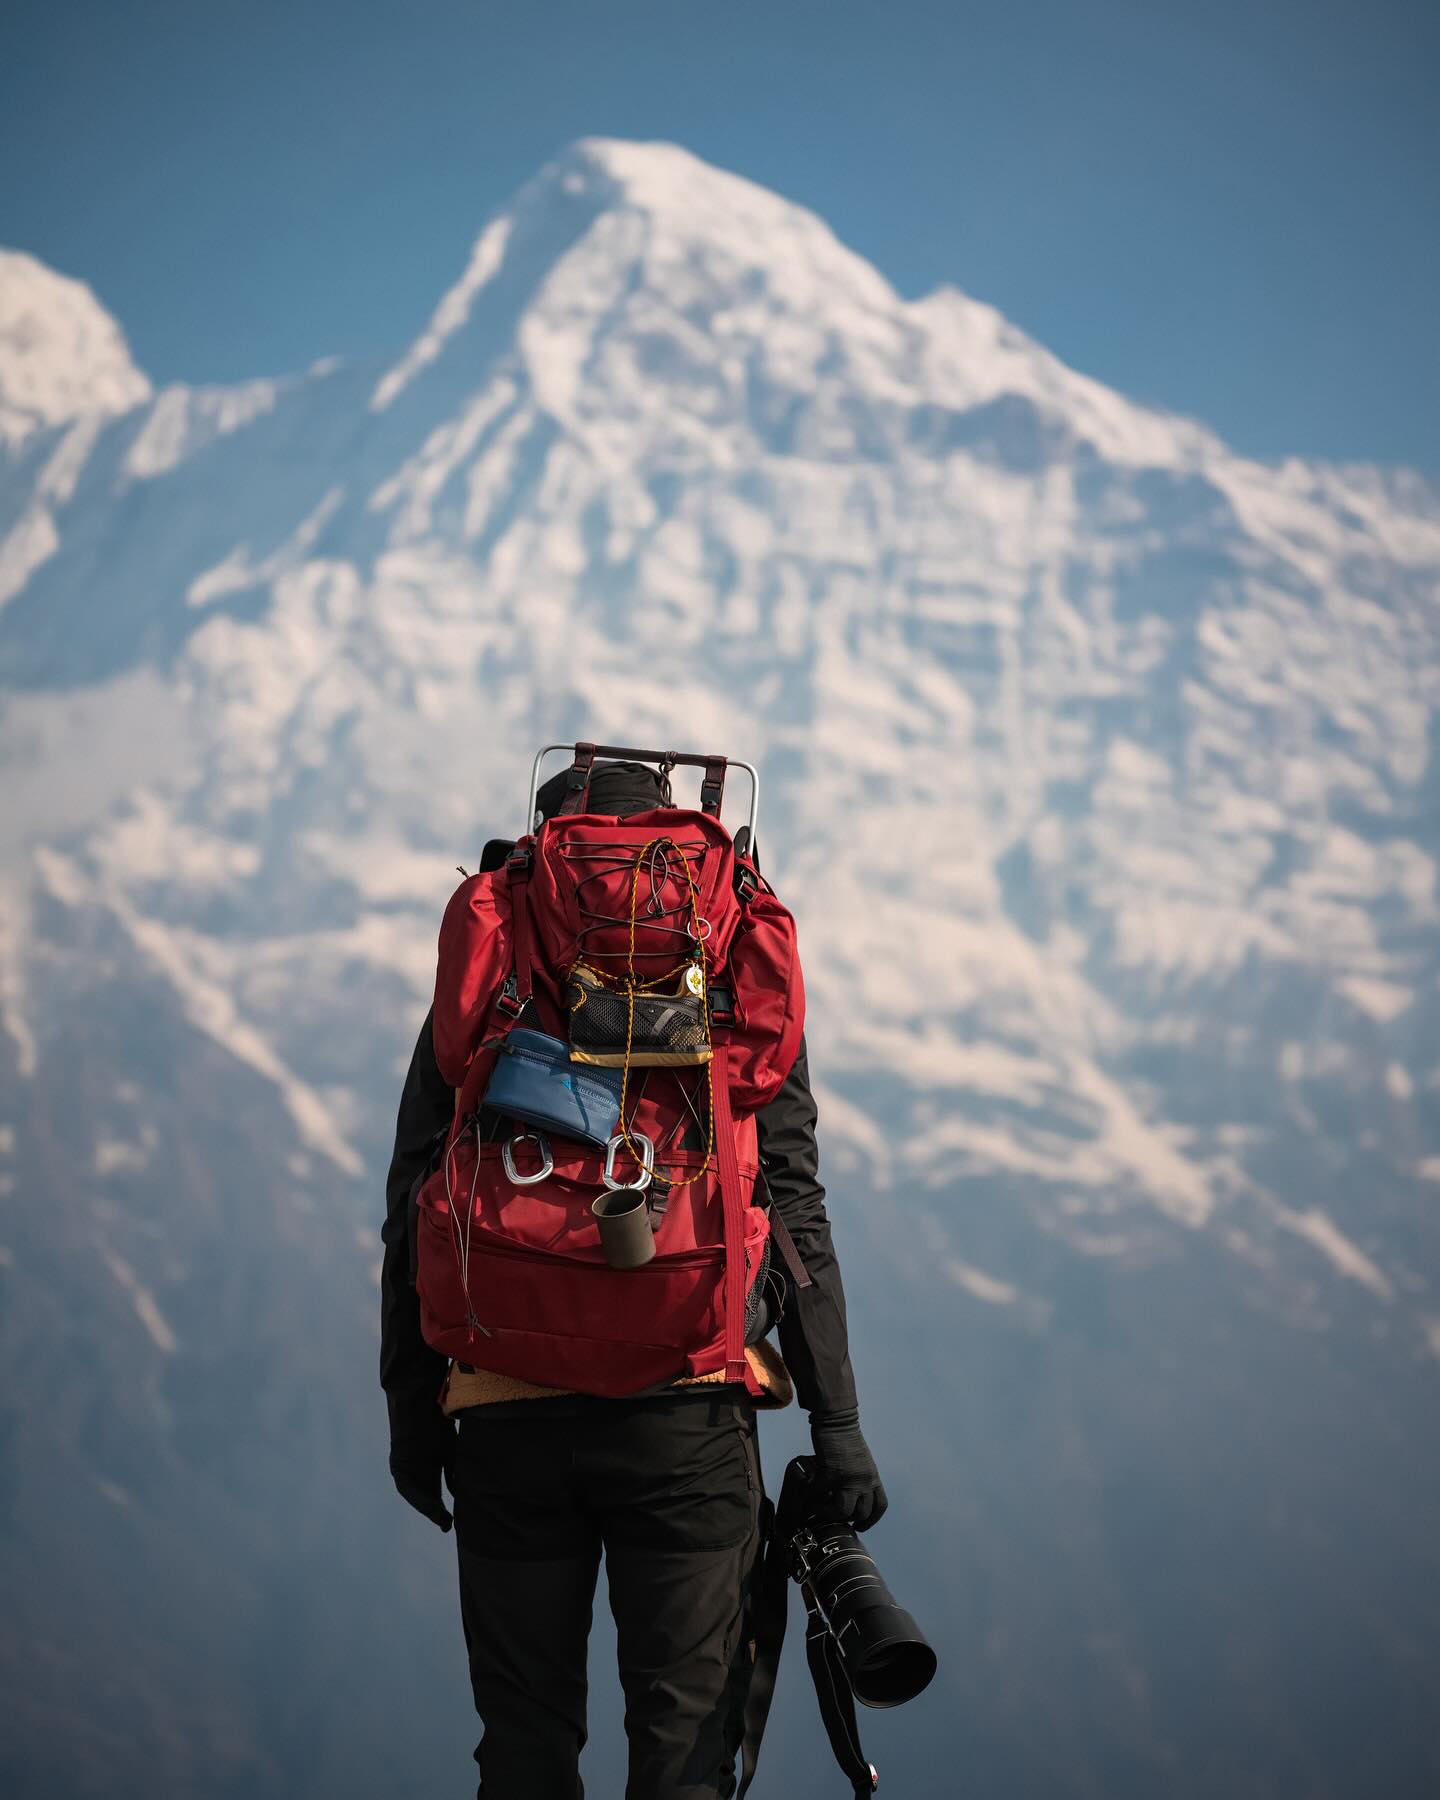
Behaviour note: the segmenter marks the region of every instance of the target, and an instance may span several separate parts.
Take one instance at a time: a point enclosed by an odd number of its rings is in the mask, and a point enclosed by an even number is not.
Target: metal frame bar
[[[596,745],[595,758],[654,763],[658,765],[667,759],[678,765],[703,767],[717,758],[700,754],[645,750],[614,746]],[[537,828],[536,815],[541,766],[545,757],[556,751],[574,752],[574,743],[554,743],[543,746],[537,753],[532,765],[527,821],[521,835],[528,835]],[[758,771],[754,765],[741,759],[725,758],[727,769],[736,768],[744,770],[750,778],[749,845],[752,850],[756,841],[760,782]]]

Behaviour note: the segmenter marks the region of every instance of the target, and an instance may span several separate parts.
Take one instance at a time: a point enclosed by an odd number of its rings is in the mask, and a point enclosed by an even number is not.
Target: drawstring
[[[627,966],[625,989],[627,1004],[627,1038],[623,1065],[619,1125],[624,1142],[638,1163],[644,1160],[630,1133],[630,1123],[625,1116],[633,1046],[635,993],[650,991],[679,976],[688,965],[699,969],[700,990],[698,997],[705,1033],[708,1125],[704,1162],[688,1175],[668,1182],[670,1189],[691,1184],[703,1177],[712,1165],[715,1148],[715,1115],[713,1081],[713,1050],[709,1015],[705,942],[709,935],[708,922],[700,918],[698,893],[690,863],[682,848],[668,837],[654,840],[636,852],[631,888]],[[660,892],[671,871],[667,849],[677,851],[688,884],[694,953],[663,975],[645,983],[638,980],[635,965],[640,875],[647,863],[651,886],[651,909],[657,911]],[[657,863],[662,873],[657,877]]]
[[[475,1313],[469,1287],[468,1274],[471,1243],[471,1230],[474,1214],[480,1164],[478,1132],[473,1115],[465,1128],[475,1133],[475,1164],[467,1206],[463,1243],[461,1239],[456,1217],[451,1168],[454,1151],[464,1133],[458,1134],[447,1148],[444,1161],[446,1193],[451,1226],[451,1234],[466,1305],[466,1323],[488,1337],[493,1335],[479,1320]]]

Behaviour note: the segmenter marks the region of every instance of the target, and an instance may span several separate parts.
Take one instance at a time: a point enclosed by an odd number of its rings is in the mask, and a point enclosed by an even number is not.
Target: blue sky
[[[948,281],[990,302],[1076,366],[1131,394],[1205,418],[1244,451],[1411,463],[1440,471],[1440,107],[1440,6],[1342,0],[1010,0],[1004,4],[882,0],[277,0],[9,0],[0,19],[0,239],[87,280],[126,328],[138,361],[158,380],[231,380],[304,366],[321,354],[369,355],[407,343],[458,270],[485,217],[564,143],[586,134],[667,138],[810,205],[909,296]]]

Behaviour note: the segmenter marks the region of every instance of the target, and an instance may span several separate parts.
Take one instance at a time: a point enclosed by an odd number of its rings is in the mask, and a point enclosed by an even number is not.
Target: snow
[[[1385,1083],[1388,1091],[1396,1100],[1405,1101],[1413,1097],[1415,1090],[1415,1083],[1402,1063],[1392,1062],[1385,1069]]]
[[[1371,1018],[1383,1024],[1388,1024],[1405,1012],[1413,1004],[1414,992],[1399,984],[1365,976],[1348,976],[1337,983],[1337,989],[1357,1007]]]
[[[473,458],[480,438],[515,405],[520,393],[512,381],[500,379],[468,402],[460,416],[437,427],[415,455],[373,493],[368,503],[372,512],[393,512],[392,541],[426,540],[434,530],[436,505],[446,488]],[[467,521],[466,537],[475,537],[486,510],[482,505],[478,522]]]
[[[493,279],[503,264],[511,227],[509,219],[501,217],[488,226],[476,243],[465,273],[441,300],[427,329],[402,358],[379,382],[370,399],[371,411],[384,411],[422,369],[439,356],[447,341],[465,326],[479,292]]]
[[[87,414],[119,414],[144,402],[150,395],[150,382],[133,364],[121,330],[84,283],[65,277],[24,252],[0,249],[0,442],[16,446],[35,432]]]
[[[33,503],[0,541],[0,607],[22,592],[33,572],[55,553],[61,542],[52,513],[41,504]]]
[[[174,1354],[178,1347],[174,1333],[161,1311],[152,1292],[142,1284],[129,1264],[115,1251],[108,1249],[103,1252],[106,1263],[115,1279],[128,1295],[138,1318],[157,1349],[167,1355]]]
[[[165,388],[156,398],[130,448],[124,463],[124,473],[135,480],[150,480],[177,467],[198,446],[233,433],[273,410],[282,388],[276,380],[257,380],[234,387],[194,388],[179,384]]]
[[[1372,1259],[1348,1238],[1323,1211],[1314,1207],[1300,1213],[1281,1208],[1276,1210],[1279,1222],[1288,1230],[1303,1238],[1322,1254],[1343,1277],[1363,1285],[1379,1300],[1390,1302],[1394,1294],[1393,1285]]]
[[[738,268],[763,263],[767,273],[802,305],[834,284],[848,301],[883,312],[895,303],[894,291],[872,266],[844,247],[817,215],[742,177],[716,169],[678,145],[589,138],[575,145],[561,165],[571,177],[603,174],[616,183],[626,206],[641,212],[669,232],[702,242],[711,254],[734,256]]]
[[[1019,1290],[1011,1284],[990,1276],[952,1256],[946,1259],[945,1270],[953,1281],[973,1297],[991,1305],[1012,1306],[1020,1297]]]
[[[0,875],[0,1029],[9,1040],[21,1080],[32,1079],[38,1065],[38,1044],[27,1013],[28,969],[33,952],[29,918],[29,896],[19,879]]]
[[[143,1171],[149,1164],[159,1143],[159,1134],[155,1127],[147,1123],[142,1128],[138,1142],[108,1136],[97,1138],[94,1149],[94,1172],[100,1179],[118,1173],[134,1174]]]
[[[189,607],[203,608],[230,595],[273,584],[302,563],[318,537],[343,503],[345,490],[338,486],[330,488],[317,506],[299,525],[283,545],[267,557],[252,563],[246,546],[237,546],[219,563],[199,574],[187,587],[185,597]]]
[[[104,423],[103,416],[91,414],[80,418],[62,435],[55,449],[41,472],[36,485],[36,497],[62,506],[72,498],[81,474],[93,450]]]
[[[1220,453],[1223,447],[1209,431],[1194,422],[1141,407],[1068,367],[1008,322],[996,309],[951,287],[942,287],[911,306],[910,315],[923,334],[918,352],[923,388],[935,399],[958,408],[974,408],[1008,394],[1025,395],[1070,426],[1112,461],[1143,466],[1192,467]]]
[[[217,947],[187,932],[169,929],[133,913],[127,905],[114,908],[119,922],[128,930],[137,951],[167,980],[191,1023],[235,1057],[274,1084],[290,1113],[301,1140],[352,1177],[363,1173],[363,1161],[345,1138],[332,1101],[290,1071],[254,1025],[241,1016],[233,995],[234,958],[223,958]],[[222,969],[226,959],[232,964],[228,972]]]

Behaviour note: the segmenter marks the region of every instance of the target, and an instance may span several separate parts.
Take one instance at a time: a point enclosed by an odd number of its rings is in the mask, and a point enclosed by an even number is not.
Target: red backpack
[[[799,1049],[805,1003],[793,921],[752,860],[755,803],[740,851],[719,819],[727,759],[576,745],[561,813],[519,840],[502,869],[467,878],[448,903],[440,934],[432,1033],[440,1073],[457,1091],[456,1113],[440,1165],[418,1192],[417,1278],[424,1338],[451,1358],[550,1387],[619,1397],[684,1376],[717,1372],[760,1392],[743,1352],[747,1304],[767,1262],[768,1212],[752,1201],[758,1166],[754,1112],[777,1094]],[[663,805],[622,819],[585,810],[595,756],[704,767],[701,811]],[[644,1187],[654,1253],[641,1267],[611,1267],[591,1205],[609,1189]],[[544,1088],[544,1129],[530,1099],[513,1099],[528,1082]],[[534,816],[542,749],[532,775],[530,819]],[[614,1125],[601,1143],[596,1109]]]

